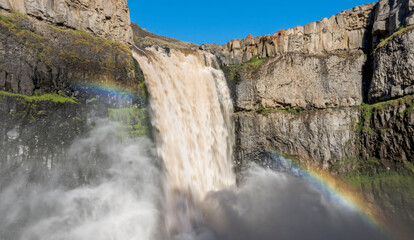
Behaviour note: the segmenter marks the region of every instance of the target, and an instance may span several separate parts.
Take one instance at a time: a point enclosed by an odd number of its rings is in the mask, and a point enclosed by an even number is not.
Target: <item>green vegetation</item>
[[[355,174],[347,176],[344,179],[350,186],[356,189],[365,191],[367,190],[371,191],[375,189],[380,189],[386,192],[396,192],[403,193],[410,196],[412,198],[414,198],[414,175],[401,175],[395,172],[386,173],[373,175],[359,174]]]
[[[403,163],[404,163],[404,167],[410,171],[410,173],[414,175],[414,164],[411,162],[409,162],[405,160]]]
[[[257,110],[257,113],[261,114],[266,115],[270,113],[275,112],[276,109],[274,108],[266,108],[261,105]]]
[[[378,169],[382,169],[383,167],[381,160],[376,158],[372,158],[365,160],[355,157],[351,157],[347,158],[343,158],[339,161],[336,161],[332,163],[331,162],[330,171],[338,173],[343,172],[348,172],[351,168],[353,173],[369,174],[376,173]]]
[[[124,130],[127,132],[130,137],[140,137],[145,136],[148,132],[148,127],[149,123],[147,111],[145,108],[140,108],[135,105],[129,108],[113,109],[108,109],[109,113],[109,118],[113,120],[124,124],[125,128]]]
[[[16,17],[17,15],[8,16],[4,15],[1,15],[0,13],[0,23],[1,25],[9,28],[11,27],[15,27],[17,23],[18,19]]]
[[[406,32],[410,30],[414,29],[414,25],[410,25],[412,26],[402,26],[396,30],[393,34],[386,38],[381,40],[379,44],[378,44],[374,50],[374,51],[384,46],[394,38],[401,35]]]
[[[76,30],[59,27],[53,25],[49,25],[50,28],[54,30],[62,33],[69,34],[76,37],[76,39],[74,39],[74,45],[79,44],[86,45],[91,47],[96,51],[106,50],[110,50],[113,48],[115,48],[123,50],[127,52],[131,51],[130,50],[128,46],[122,43],[116,41],[112,41],[101,37],[96,37],[89,33],[82,30]]]
[[[30,96],[2,91],[0,91],[0,96],[12,97],[16,97],[21,98],[26,101],[29,102],[49,101],[56,103],[71,103],[76,104],[77,99],[74,97],[69,97],[62,94],[61,93],[57,94],[53,93],[49,94],[44,94],[40,95]]]
[[[370,127],[370,120],[373,114],[376,114],[377,112],[381,112],[388,108],[392,106],[397,107],[403,105],[408,105],[405,111],[399,112],[399,115],[403,116],[412,112],[414,107],[414,95],[410,95],[400,98],[386,101],[373,104],[362,104],[359,108],[362,112],[360,121],[357,124],[355,130],[357,132],[364,131],[374,135],[375,131]],[[386,129],[379,129],[380,132],[386,132]]]
[[[15,12],[14,12],[10,15],[1,15],[0,13],[0,25],[1,25],[8,28],[10,32],[23,39],[25,43],[26,46],[37,47],[43,46],[43,45],[42,41],[46,38],[42,36],[27,30],[21,27],[20,26],[21,22],[25,20],[27,21],[27,17],[19,13]]]
[[[385,101],[373,104],[362,104],[360,107],[360,109],[365,110],[371,112],[384,110],[386,108],[390,106],[398,106],[402,104],[403,103],[408,103],[412,105],[414,105],[414,95],[410,95],[406,96],[396,99]]]
[[[259,67],[267,58],[259,58],[258,54],[257,56],[252,57],[249,61],[244,63],[232,65],[227,66],[230,70],[230,80],[234,80],[236,76],[238,71],[244,68],[252,67],[255,68]]]
[[[28,16],[23,14],[17,11],[13,10],[12,9],[12,13],[22,18],[28,19]]]

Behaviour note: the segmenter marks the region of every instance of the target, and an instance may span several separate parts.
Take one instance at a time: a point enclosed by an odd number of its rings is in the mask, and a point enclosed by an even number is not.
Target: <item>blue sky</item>
[[[131,12],[131,20],[149,31],[157,34],[199,44],[206,43],[215,43],[222,44],[227,42],[234,38],[244,38],[249,34],[256,36],[268,34],[272,34],[278,30],[290,28],[300,25],[319,20],[325,17],[329,17],[347,9],[367,3],[376,2],[372,0],[299,0],[292,1],[286,0],[281,1],[275,0],[211,0],[207,1],[171,0],[143,1],[135,0],[128,0],[128,4]]]

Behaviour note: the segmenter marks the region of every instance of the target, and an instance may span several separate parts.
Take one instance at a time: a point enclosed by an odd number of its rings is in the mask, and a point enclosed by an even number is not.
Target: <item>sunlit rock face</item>
[[[69,28],[82,30],[93,33],[94,35],[107,38],[113,40],[128,43],[132,43],[132,32],[129,11],[126,0],[115,0],[117,1],[105,0],[80,1],[60,0],[0,0],[0,8],[8,10],[14,10],[52,23],[65,26]]]
[[[245,68],[238,72],[239,77],[235,89],[237,98],[235,100],[237,108],[245,110],[257,110],[261,107],[269,108],[290,106],[293,107],[300,107],[304,109],[319,108],[353,106],[360,105],[362,101],[363,78],[362,76],[363,66],[366,59],[362,51],[358,51],[339,54],[315,54],[309,55],[293,54],[289,54],[271,58],[265,61],[258,68]]]
[[[382,0],[377,3],[375,10],[372,34],[373,45],[377,46],[373,52],[373,75],[371,84],[369,89],[368,98],[369,102],[377,102],[412,94],[414,93],[413,63],[414,53],[413,47],[414,39],[413,29],[414,21],[414,1],[410,0],[404,0],[392,1]]]
[[[412,47],[414,44],[414,34],[413,30],[407,30],[407,32],[395,37],[384,45],[376,50],[374,54],[374,72],[372,81],[369,90],[368,97],[371,102],[378,102],[380,101],[412,94],[414,94],[414,48]]]
[[[261,58],[276,56],[280,54],[289,53],[323,53],[335,51],[361,50],[370,44],[368,37],[369,33],[369,29],[372,24],[372,12],[375,4],[366,4],[340,13],[329,18],[325,18],[317,22],[310,23],[304,26],[300,26],[290,29],[278,31],[272,35],[268,35],[257,37],[248,36],[246,39],[235,39],[228,43],[223,45],[203,45],[202,48],[215,51],[225,65],[232,64],[236,64],[249,61],[252,57],[257,56]]]
[[[414,0],[398,0],[394,1],[384,0],[380,0],[376,5],[375,9],[373,29],[372,30],[373,39],[374,43],[378,43],[381,39],[391,34],[401,27],[405,26],[409,26],[414,24]]]

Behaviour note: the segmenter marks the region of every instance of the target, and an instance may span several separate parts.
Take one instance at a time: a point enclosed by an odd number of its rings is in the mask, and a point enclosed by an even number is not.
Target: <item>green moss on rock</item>
[[[381,40],[379,44],[378,44],[374,50],[375,51],[380,48],[384,46],[389,42],[395,38],[396,37],[401,35],[410,30],[412,30],[414,29],[414,25],[410,25],[412,26],[403,26],[397,29],[393,34],[386,38]]]
[[[11,97],[20,98],[25,101],[30,102],[48,101],[56,103],[67,103],[76,104],[78,100],[74,97],[69,97],[62,94],[54,94],[56,93],[38,95],[30,96],[19,94],[2,91],[0,91],[0,96]]]
[[[148,134],[148,128],[149,124],[148,115],[146,108],[140,108],[135,105],[127,108],[113,109],[115,108],[108,109],[110,119],[121,123],[125,126],[125,130],[130,137],[140,137],[144,136]]]
[[[239,71],[242,69],[247,68],[257,68],[268,58],[260,58],[257,56],[255,56],[252,58],[247,62],[246,62],[239,64],[230,65],[225,68],[229,68],[230,72],[230,80],[232,80],[232,81],[236,79],[238,72]]]
[[[370,134],[374,134],[379,131],[380,133],[386,131],[386,129],[373,129],[371,125],[371,119],[374,114],[380,113],[392,107],[397,108],[403,105],[409,106],[404,110],[397,113],[403,117],[407,114],[413,113],[414,103],[414,95],[409,95],[400,98],[386,101],[373,104],[362,104],[359,108],[361,111],[361,116],[360,121],[356,124],[355,129],[356,132],[365,132]]]
[[[409,199],[414,200],[414,175],[403,175],[393,172],[378,174],[374,175],[360,174],[355,174],[347,176],[344,179],[350,186],[358,190],[371,192],[375,190],[381,190],[382,192],[389,193],[396,199],[400,198],[400,195],[403,195]]]

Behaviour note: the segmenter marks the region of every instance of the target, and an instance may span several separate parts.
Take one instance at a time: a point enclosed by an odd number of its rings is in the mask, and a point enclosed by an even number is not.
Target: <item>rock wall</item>
[[[414,163],[414,95],[409,95],[404,97],[371,105],[365,105],[360,107],[361,112],[361,116],[360,120],[356,126],[356,128],[359,133],[360,157],[363,159],[369,159],[373,158],[380,159],[384,162],[392,163],[385,166],[394,170],[411,172],[413,170],[406,166],[407,162]]]
[[[252,160],[256,161],[262,152],[271,151],[276,151],[280,153],[287,154],[309,162],[313,162],[317,165],[321,165],[327,170],[332,162],[357,155],[358,144],[356,142],[356,133],[350,130],[350,126],[359,121],[360,114],[358,109],[354,108],[343,108],[341,109],[333,109],[306,111],[299,113],[290,113],[287,111],[275,110],[267,113],[247,112],[241,112],[236,115],[237,140],[236,145],[237,160],[240,167],[247,162]]]
[[[340,54],[315,54],[311,55],[297,54],[287,54],[267,59],[259,66],[249,66],[241,68],[237,73],[235,89],[235,104],[237,109],[246,110],[256,110],[260,108],[291,107],[300,107],[304,109],[351,106],[360,105],[362,102],[363,76],[362,72],[366,59],[362,51],[356,51]]]
[[[383,172],[387,169],[408,173],[407,162],[413,164],[414,154],[414,97],[413,95],[398,99],[371,105],[337,108],[330,108],[321,110],[301,111],[273,109],[267,109],[267,111],[241,112],[236,113],[236,160],[239,168],[250,161],[258,161],[262,153],[269,151],[274,151],[292,156],[304,161],[309,162],[335,172],[340,169],[332,169],[333,165],[341,165],[341,172],[346,173],[355,169],[356,165],[371,159],[378,159],[382,162],[369,171],[373,173]],[[355,159],[355,161],[347,165],[346,160]]]
[[[36,93],[47,93],[61,91],[70,96],[75,93],[71,90],[71,85],[84,82],[117,85],[137,90],[139,86],[135,83],[137,74],[131,52],[127,45],[97,37],[82,31],[59,28],[49,25],[43,21],[25,17],[15,13],[10,13],[2,11],[0,21],[0,90],[29,95]]]
[[[414,94],[414,30],[408,27],[407,30],[389,40],[381,47],[375,50],[373,60],[374,70],[372,79],[368,94],[368,98],[371,103],[403,96],[405,95]]]
[[[394,1],[386,0],[380,0],[377,4],[375,8],[375,14],[373,27],[372,32],[374,44],[377,44],[381,39],[386,37],[390,35],[395,32],[399,28],[405,26],[409,26],[414,24],[414,0],[392,0]]]
[[[69,28],[87,31],[92,33],[96,36],[103,37],[112,40],[127,43],[132,43],[133,39],[129,11],[126,0],[83,0],[79,1],[69,0],[0,0],[0,8],[8,10],[12,10],[47,21],[56,25],[65,26]]]
[[[414,52],[413,48],[414,38],[413,32],[414,26],[414,0],[398,0],[394,1],[384,0],[380,0],[375,7],[374,22],[372,32],[373,46],[374,46],[372,63],[373,67],[373,74],[368,94],[368,100],[372,103],[412,94],[414,93],[413,67]]]
[[[239,149],[242,153],[236,156],[236,162],[245,162],[267,147],[283,154],[295,155],[300,159],[314,162],[326,167],[328,162],[333,163],[351,157],[363,162],[373,158],[383,161],[382,168],[400,169],[401,161],[413,162],[412,124],[411,119],[412,106],[410,101],[398,107],[388,104],[396,98],[408,99],[414,92],[413,71],[414,27],[410,26],[413,17],[412,0],[390,1],[381,0],[376,4],[369,4],[357,7],[321,21],[281,32],[274,35],[233,41],[223,46],[205,45],[201,47],[211,50],[222,59],[223,68],[233,93],[238,124],[236,129]],[[336,136],[329,136],[325,131],[356,137],[341,140]],[[374,42],[381,32],[386,39],[379,42]],[[289,118],[280,112],[293,112]],[[386,28],[380,31],[381,23]]]
[[[308,24],[303,27],[299,26],[292,29],[282,30],[270,35],[255,37],[249,36],[244,39],[235,39],[228,43],[223,45],[217,45],[213,44],[209,45],[205,44],[200,47],[203,49],[213,51],[221,58],[223,65],[236,64],[249,61],[252,57],[257,56],[260,58],[270,57],[286,53],[310,53],[314,54],[338,51],[359,50],[369,46],[371,41],[368,37],[371,31],[370,29],[373,23],[373,19],[372,12],[375,4],[366,4],[340,13],[329,18],[325,18],[317,22],[313,22]]]
[[[53,26],[44,21],[3,10],[0,15],[0,181],[16,173],[16,169],[28,171],[35,178],[47,177],[50,169],[65,161],[68,147],[79,137],[91,130],[100,118],[110,118],[124,123],[132,134],[145,134],[148,125],[145,104],[146,99],[142,73],[132,55],[130,48],[125,44],[94,36],[90,33]],[[83,181],[90,179],[93,172],[92,164],[84,163],[80,163],[79,171],[75,174]]]

